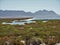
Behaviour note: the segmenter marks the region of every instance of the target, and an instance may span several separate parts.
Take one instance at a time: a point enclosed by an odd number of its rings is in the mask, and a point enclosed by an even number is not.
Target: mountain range
[[[56,12],[52,11],[44,10],[39,10],[33,13],[31,12],[20,11],[14,10],[0,10],[0,18],[20,18],[31,17],[39,19],[60,19],[60,14],[59,16]]]

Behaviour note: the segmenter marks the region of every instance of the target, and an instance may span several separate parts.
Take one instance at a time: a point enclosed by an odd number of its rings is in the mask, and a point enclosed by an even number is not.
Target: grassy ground
[[[56,42],[60,41],[60,20],[48,20],[47,22],[43,22],[43,20],[36,20],[36,23],[32,23],[23,25],[6,25],[0,24],[0,38],[4,38],[7,36],[10,38],[11,36],[13,41],[14,37],[19,40],[25,40],[25,37],[28,36],[29,38],[33,38],[34,37],[39,38],[43,40],[43,42],[47,42],[52,43],[50,42]],[[52,40],[52,38],[54,38],[53,41]],[[2,39],[2,40],[3,40],[4,39]],[[51,39],[51,40],[50,41],[50,39]]]

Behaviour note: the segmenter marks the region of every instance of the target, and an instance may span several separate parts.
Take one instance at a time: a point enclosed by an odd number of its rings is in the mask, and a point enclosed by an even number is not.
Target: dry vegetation
[[[35,37],[41,39],[43,39],[41,40],[47,44],[51,44],[51,45],[59,41],[60,43],[60,20],[48,20],[47,22],[43,22],[43,20],[36,20],[36,23],[32,23],[23,25],[4,25],[0,24],[0,43],[1,45],[7,40],[11,40],[12,43],[16,43],[16,45],[21,42],[18,41],[23,40],[27,39],[26,38],[26,35],[29,39],[30,40]],[[2,40],[2,41],[1,42],[1,40]]]

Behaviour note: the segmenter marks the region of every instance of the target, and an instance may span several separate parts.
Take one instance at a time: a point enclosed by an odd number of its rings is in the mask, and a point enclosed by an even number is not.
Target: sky
[[[0,0],[0,10],[23,10],[27,12],[30,12],[28,11],[33,12],[40,10],[44,10],[44,9],[48,10],[52,10],[59,14],[60,14],[60,0]]]

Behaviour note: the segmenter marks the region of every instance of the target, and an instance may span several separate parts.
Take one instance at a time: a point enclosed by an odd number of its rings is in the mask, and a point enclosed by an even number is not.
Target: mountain
[[[34,14],[36,18],[45,19],[60,19],[60,15],[57,14],[53,11],[41,10],[43,11],[40,10],[34,13]]]
[[[28,17],[32,17],[38,19],[60,19],[60,15],[56,14],[54,11],[42,10],[36,11],[35,13],[22,11],[10,10],[4,10],[6,11],[0,10],[0,18],[21,18]]]

